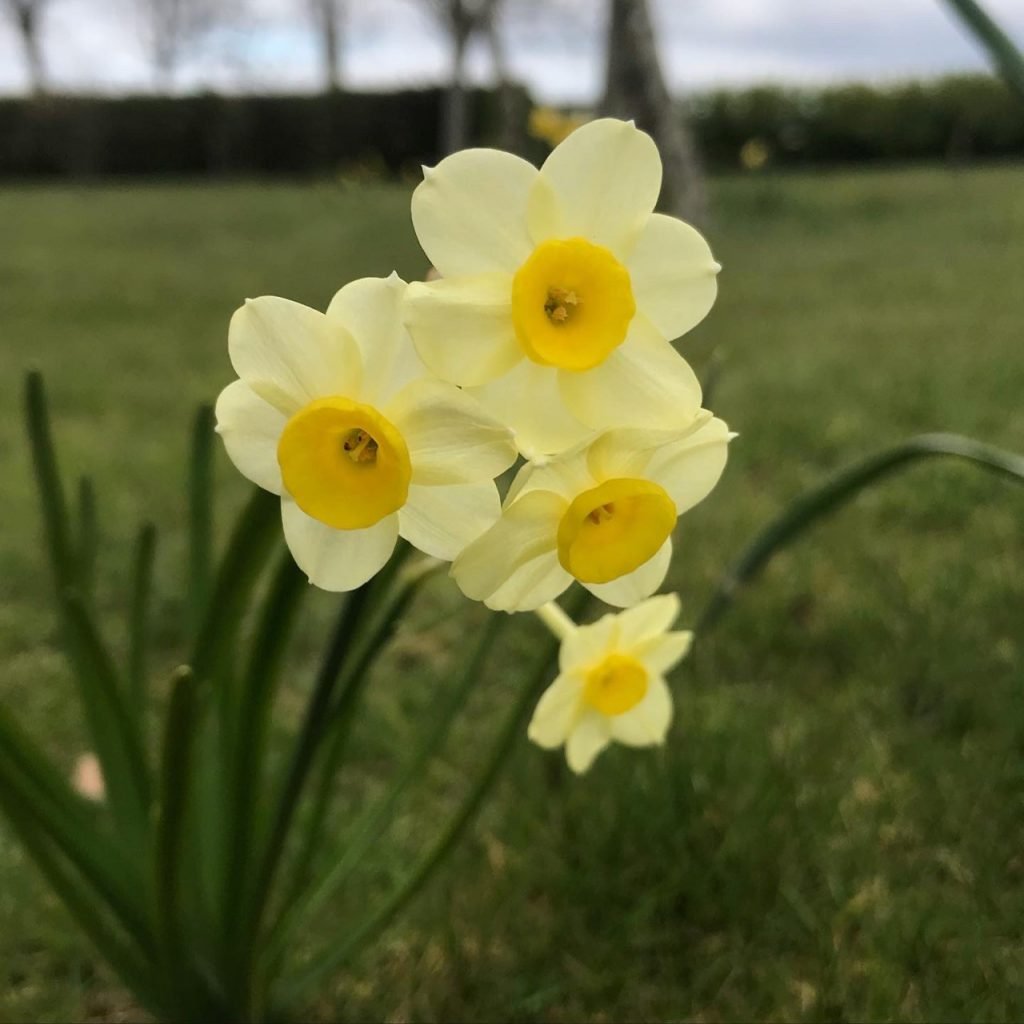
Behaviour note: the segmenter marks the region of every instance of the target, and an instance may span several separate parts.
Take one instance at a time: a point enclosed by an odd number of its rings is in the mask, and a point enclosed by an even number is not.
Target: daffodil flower
[[[671,535],[679,515],[696,505],[713,489],[725,467],[730,432],[724,422],[703,411],[682,434],[628,428],[608,431],[543,464],[526,464],[512,484],[500,519],[462,552],[452,565],[451,574],[466,595],[500,611],[530,611],[554,599],[576,579],[607,604],[626,608],[653,593],[664,580],[672,554]]]
[[[682,221],[653,212],[661,186],[662,166],[653,140],[630,123],[602,118],[576,130],[550,154],[540,170],[514,155],[490,149],[471,149],[453,154],[425,174],[412,199],[412,221],[423,249],[442,279],[409,285],[405,318],[424,363],[440,378],[473,389],[486,407],[513,428],[520,450],[529,458],[559,452],[595,432],[624,424],[672,430],[689,423],[701,404],[701,388],[690,367],[668,342],[699,324],[714,303],[718,266],[701,234]]]
[[[562,638],[559,661],[559,675],[540,698],[527,731],[529,738],[543,748],[554,749],[564,745],[568,765],[577,774],[587,771],[599,753],[613,741],[637,748],[663,744],[672,718],[672,700],[665,676],[689,651],[693,634],[687,631],[669,631],[679,614],[679,598],[673,594],[653,597],[624,612],[606,615],[591,625],[576,626],[555,605],[547,606],[539,612]]]
[[[400,319],[404,283],[394,275],[387,279],[361,279],[341,288],[325,313],[282,298],[264,297],[248,301],[232,316],[228,352],[239,379],[223,390],[216,406],[217,428],[236,467],[255,484],[281,496],[284,535],[296,562],[314,584],[331,591],[350,591],[372,577],[388,560],[400,535],[425,553],[449,561],[499,516],[500,504],[493,478],[514,462],[516,451],[508,430],[481,410],[476,401],[451,385],[430,378],[416,356]]]

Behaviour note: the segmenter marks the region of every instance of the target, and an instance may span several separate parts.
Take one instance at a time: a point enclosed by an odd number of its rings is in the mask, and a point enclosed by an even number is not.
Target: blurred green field
[[[582,781],[553,770],[556,759],[522,742],[503,784],[452,861],[402,921],[313,1008],[323,1020],[1006,1020],[1024,1016],[1024,490],[961,465],[930,461],[872,490],[777,560],[674,677],[677,716],[663,752],[609,751]],[[104,533],[98,599],[115,638],[126,602],[128,546],[139,519],[150,516],[160,529],[157,675],[182,656],[175,628],[184,533],[183,468],[191,410],[232,378],[225,345],[227,319],[242,297],[275,292],[322,307],[346,279],[397,270],[408,279],[426,270],[409,223],[405,187],[321,185],[23,187],[0,190],[0,479],[0,696],[68,767],[83,745],[60,656],[20,415],[21,376],[31,366],[46,371],[65,471],[95,476]],[[724,179],[713,183],[715,220],[708,233],[724,269],[718,306],[682,346],[700,370],[714,350],[723,361],[712,407],[740,433],[721,487],[681,523],[671,584],[694,619],[722,567],[759,525],[830,470],[914,433],[946,429],[1024,452],[1024,192],[1020,167],[959,171],[933,169]],[[0,824],[0,1022],[135,1019],[131,1001],[95,958]],[[482,617],[441,579],[423,597],[371,691],[348,772],[339,782],[339,819],[387,782],[432,708],[461,639]],[[324,925],[325,937],[397,877],[466,788],[541,627],[526,616],[506,636],[504,670],[484,680],[452,744]],[[295,653],[293,693],[301,693],[332,597],[313,593]],[[246,490],[221,454],[218,466],[222,526]]]

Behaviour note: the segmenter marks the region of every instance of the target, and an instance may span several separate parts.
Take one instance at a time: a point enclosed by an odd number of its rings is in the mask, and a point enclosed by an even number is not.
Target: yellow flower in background
[[[743,144],[739,152],[740,165],[747,171],[760,171],[768,164],[771,158],[771,149],[769,143],[760,137],[752,137]]]
[[[547,749],[564,746],[568,764],[575,773],[586,772],[600,752],[613,741],[637,748],[663,744],[672,718],[672,700],[664,675],[686,656],[692,642],[692,632],[670,631],[679,613],[679,598],[673,594],[653,597],[624,612],[606,615],[591,625],[573,626],[566,631],[560,648],[559,675],[541,697],[528,728],[529,739]]]
[[[470,389],[489,410],[513,429],[520,451],[529,458],[560,452],[595,432],[626,424],[662,429],[686,428],[702,403],[696,375],[668,342],[700,323],[715,301],[717,265],[703,236],[684,222],[653,212],[661,186],[662,166],[652,138],[626,122],[605,118],[580,127],[552,152],[540,170],[509,153],[477,148],[454,154],[429,170],[413,195],[412,215],[417,237],[442,279],[409,285],[404,316],[422,360],[440,378]]]
[[[551,107],[536,107],[530,110],[527,128],[529,135],[548,143],[552,148],[558,145],[574,131],[590,120],[590,116],[583,112],[565,113]]]
[[[314,584],[331,591],[348,591],[370,579],[389,559],[399,535],[426,553],[449,561],[497,519],[501,507],[493,478],[513,463],[516,453],[508,430],[481,410],[475,400],[451,385],[430,378],[416,356],[400,318],[404,283],[394,275],[387,279],[360,279],[341,288],[325,313],[282,298],[264,297],[247,301],[233,316],[229,332],[229,354],[240,379],[223,390],[216,406],[217,429],[235,466],[255,484],[281,496],[284,536],[297,563]]]
[[[607,604],[626,608],[653,593],[663,582],[672,554],[671,535],[678,516],[700,502],[714,487],[725,467],[730,434],[724,422],[703,411],[683,434],[627,428],[609,431],[541,465],[526,464],[513,482],[499,520],[465,549],[452,565],[451,574],[466,595],[496,610],[529,612],[552,600],[576,580]]]

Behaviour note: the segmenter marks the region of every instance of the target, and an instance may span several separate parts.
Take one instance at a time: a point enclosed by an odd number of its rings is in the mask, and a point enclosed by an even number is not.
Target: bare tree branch
[[[323,61],[325,86],[327,92],[338,92],[342,86],[342,69],[341,65],[343,32],[342,25],[346,5],[344,0],[308,0],[310,11],[319,39]]]

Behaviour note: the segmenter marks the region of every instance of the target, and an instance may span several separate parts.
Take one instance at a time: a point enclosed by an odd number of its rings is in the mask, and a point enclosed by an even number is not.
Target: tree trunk
[[[46,79],[39,36],[39,15],[41,4],[29,0],[14,5],[14,13],[25,56],[31,91],[34,96],[38,97],[46,94]]]
[[[451,76],[442,111],[441,144],[442,155],[448,155],[465,147],[468,135],[468,107],[465,83],[465,59],[470,33],[463,25],[455,25],[452,32],[452,63]]]
[[[638,126],[651,134],[659,147],[665,172],[660,205],[669,212],[697,224],[705,223],[707,215],[707,201],[702,172],[694,141],[684,114],[672,101],[659,62],[654,30],[646,0],[609,0],[608,43],[606,73],[606,89],[601,111],[610,116],[635,120]]]
[[[518,113],[515,93],[510,77],[507,59],[498,24],[497,4],[492,4],[485,21],[484,30],[490,52],[496,83],[499,111],[499,122],[498,147],[508,151],[517,151],[521,140],[517,117]]]
[[[341,14],[340,0],[315,0],[320,23],[324,65],[326,90],[331,93],[341,91],[341,44],[342,36],[340,24]]]

